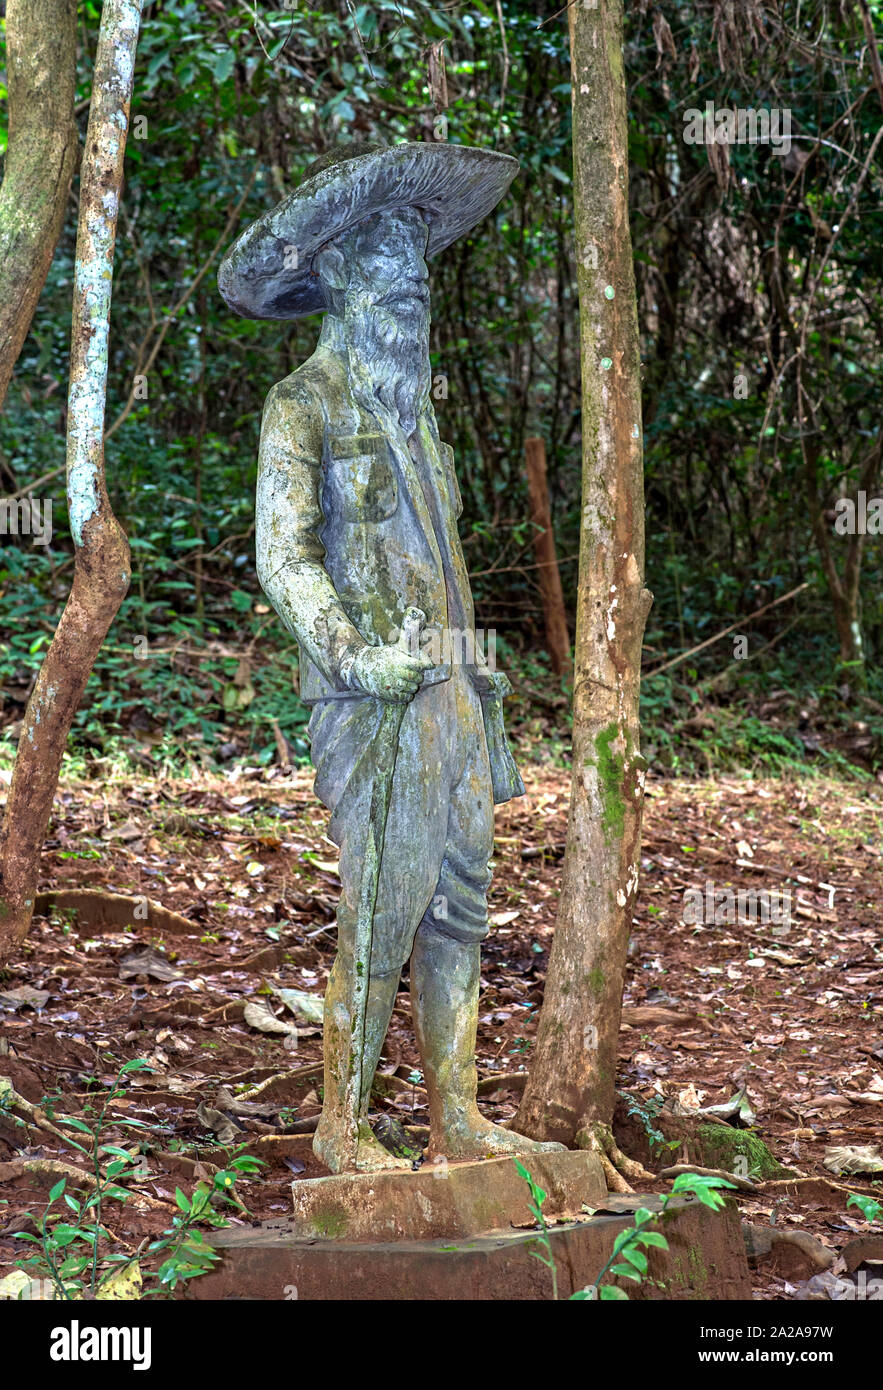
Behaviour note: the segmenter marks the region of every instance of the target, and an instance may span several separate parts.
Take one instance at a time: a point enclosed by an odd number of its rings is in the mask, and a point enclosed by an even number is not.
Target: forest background
[[[442,436],[454,445],[464,507],[461,524],[481,628],[519,688],[509,718],[533,758],[562,758],[569,738],[568,682],[549,663],[525,468],[525,440],[544,440],[556,544],[572,637],[580,509],[580,414],[576,272],[572,227],[570,80],[566,17],[555,4],[357,4],[336,0],[321,7],[162,0],[144,6],[115,270],[108,390],[107,455],[109,496],[132,544],[133,584],[103,648],[76,718],[67,762],[77,771],[129,766],[154,771],[307,760],[294,646],[263,599],[255,576],[253,500],[261,409],[268,390],[312,352],[319,320],[275,325],[236,319],[216,292],[217,262],[237,231],[295,187],[313,159],[338,140],[440,139],[493,147],[518,157],[522,173],[495,214],[433,264],[433,396]],[[644,639],[643,748],[656,772],[815,768],[865,778],[883,766],[883,562],[873,499],[882,491],[883,383],[879,369],[883,297],[880,6],[869,2],[648,4],[627,7],[625,56],[629,109],[630,200],[644,377],[648,585],[656,596]],[[0,420],[0,497],[52,499],[52,543],[38,546],[33,535],[0,536],[0,768],[11,766],[25,703],[69,589],[74,554],[67,524],[63,469],[76,195]],[[784,144],[695,141],[689,111],[788,111],[792,137]],[[78,117],[83,138],[100,10],[89,0],[80,5]]]

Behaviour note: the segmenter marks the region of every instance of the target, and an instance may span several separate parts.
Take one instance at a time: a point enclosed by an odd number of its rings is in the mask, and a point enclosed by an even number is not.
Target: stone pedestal
[[[535,1258],[537,1232],[527,1205],[527,1189],[510,1158],[405,1172],[320,1178],[293,1183],[294,1215],[288,1219],[218,1231],[210,1240],[224,1255],[219,1268],[189,1285],[187,1297],[202,1299],[319,1300],[547,1300],[553,1297],[551,1272]],[[548,1195],[543,1207],[557,1270],[559,1299],[593,1284],[611,1252],[616,1236],[632,1224],[632,1212],[639,1206],[662,1210],[658,1196],[607,1196],[598,1159],[584,1152],[532,1156],[525,1164]],[[631,1299],[750,1299],[750,1277],[738,1213],[734,1206],[715,1213],[689,1197],[672,1200],[659,1225],[669,1243],[669,1251],[649,1250],[649,1273],[641,1286],[622,1284]]]
[[[426,1165],[414,1172],[392,1171],[375,1174],[346,1174],[293,1182],[293,1216],[286,1226],[292,1238],[341,1240],[357,1243],[459,1239],[494,1230],[532,1225],[527,1184],[520,1177],[511,1158],[504,1157],[475,1162]],[[608,1194],[599,1159],[584,1150],[563,1153],[539,1154],[521,1160],[548,1196],[542,1210],[548,1218],[599,1206]]]

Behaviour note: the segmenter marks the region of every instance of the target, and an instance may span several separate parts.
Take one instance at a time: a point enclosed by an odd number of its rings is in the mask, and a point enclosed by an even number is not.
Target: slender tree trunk
[[[545,445],[541,438],[527,438],[525,444],[530,520],[534,528],[534,551],[538,567],[537,573],[543,606],[546,644],[553,670],[559,676],[566,673],[570,666],[570,640],[552,522],[547,477]]]
[[[622,993],[628,941],[638,882],[644,766],[640,753],[638,708],[642,636],[652,597],[643,586],[644,541],[639,340],[628,208],[626,89],[622,62],[622,0],[598,0],[597,9],[577,2],[569,7],[572,74],[575,221],[581,324],[583,478],[579,584],[576,627],[572,789],[562,890],[533,1065],[514,1127],[527,1135],[610,1150]],[[618,1178],[607,1162],[608,1182]]]
[[[830,596],[838,639],[840,673],[852,687],[860,691],[866,689],[867,679],[866,658],[862,628],[861,579],[866,535],[860,528],[844,537],[833,534],[825,514],[819,490],[819,468],[821,449],[817,439],[804,439],[804,473],[813,530]],[[883,455],[883,431],[859,468],[858,493],[869,497],[876,487]],[[835,559],[835,550],[838,544],[844,547],[845,555],[840,570]],[[858,512],[858,496],[853,504]]]
[[[142,0],[104,0],[81,184],[73,301],[67,445],[68,507],[75,548],[75,567],[72,589],[25,712],[0,843],[0,965],[16,950],[28,932],[33,910],[39,863],[66,740],[97,653],[127,591],[130,577],[128,542],[111,509],[105,483],[103,436],[107,371],[109,322],[115,238],[134,65]]]
[[[78,157],[78,137],[74,117],[76,77],[76,0],[8,0],[6,19],[9,135],[0,200],[0,407],[5,399],[12,373],[30,326],[62,228],[72,177]]]
[[[825,514],[828,498],[823,497],[822,444],[824,433],[814,401],[820,398],[820,387],[809,360],[804,357],[800,335],[792,322],[789,306],[793,297],[787,262],[768,257],[768,268],[765,273],[774,322],[791,344],[797,363],[796,394],[804,477],[813,533],[830,596],[839,649],[839,674],[852,689],[865,690],[867,683],[866,657],[862,629],[861,580],[865,536],[860,532],[853,533],[845,543],[833,534]],[[879,433],[874,446],[859,467],[858,490],[870,493],[879,477],[883,447],[883,433]],[[842,573],[835,558],[838,543],[846,545]]]

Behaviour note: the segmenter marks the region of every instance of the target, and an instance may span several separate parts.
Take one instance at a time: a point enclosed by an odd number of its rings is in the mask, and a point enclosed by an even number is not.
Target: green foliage
[[[662,1147],[665,1142],[664,1134],[656,1126],[654,1122],[658,1117],[664,1105],[664,1097],[660,1095],[654,1095],[644,1102],[640,1101],[637,1097],[625,1092],[617,1091],[617,1095],[626,1103],[628,1116],[638,1118],[642,1125],[647,1139],[652,1148]]]
[[[721,1178],[688,1173],[679,1175],[673,1182],[672,1191],[661,1198],[661,1212],[654,1213],[640,1206],[635,1212],[632,1226],[616,1235],[611,1254],[593,1284],[572,1294],[569,1301],[620,1301],[629,1299],[627,1293],[616,1285],[601,1283],[610,1274],[640,1285],[648,1271],[647,1250],[654,1248],[668,1250],[668,1241],[655,1227],[664,1216],[673,1196],[692,1195],[712,1210],[722,1209],[725,1200],[720,1189],[733,1189],[735,1185]],[[535,1182],[528,1169],[518,1159],[514,1159],[517,1171],[528,1186],[530,1196],[529,1207],[542,1231],[536,1242],[541,1248],[532,1254],[552,1272],[554,1300],[558,1298],[557,1271],[542,1206],[548,1196]]]
[[[847,1207],[856,1206],[868,1222],[872,1222],[880,1218],[883,1211],[883,1203],[873,1198],[860,1194],[850,1194],[846,1202]]]
[[[148,1255],[164,1255],[156,1274],[159,1290],[173,1292],[180,1283],[208,1272],[221,1256],[206,1241],[197,1226],[222,1227],[228,1224],[223,1215],[212,1208],[212,1201],[219,1199],[234,1206],[242,1207],[235,1199],[234,1189],[237,1177],[256,1175],[264,1162],[242,1153],[231,1160],[230,1167],[215,1174],[210,1184],[199,1183],[190,1199],[177,1187],[175,1197],[181,1214],[175,1216],[161,1238],[147,1245]]]
[[[651,1248],[668,1249],[668,1243],[663,1235],[653,1228],[663,1217],[672,1197],[676,1195],[693,1195],[704,1205],[713,1210],[720,1210],[724,1205],[724,1198],[719,1188],[734,1188],[734,1184],[720,1178],[689,1173],[676,1176],[672,1186],[672,1192],[661,1199],[662,1211],[654,1214],[644,1207],[635,1211],[632,1226],[616,1236],[611,1254],[591,1289],[577,1291],[571,1296],[572,1300],[581,1301],[596,1296],[605,1301],[620,1301],[629,1299],[627,1293],[616,1285],[606,1285],[601,1282],[609,1274],[640,1285],[648,1271],[648,1260],[645,1251]]]
[[[551,1271],[553,1300],[558,1300],[557,1268],[548,1234],[548,1227],[542,1210],[547,1194],[535,1181],[527,1168],[519,1159],[515,1158],[514,1163],[519,1176],[526,1182],[530,1194],[529,1208],[540,1228],[540,1234],[535,1243],[540,1249],[531,1249],[530,1254]]]
[[[314,158],[336,141],[434,139],[496,147],[519,158],[522,173],[495,214],[433,264],[433,365],[440,433],[454,444],[465,507],[461,528],[482,626],[498,633],[498,653],[540,697],[524,728],[561,688],[548,669],[526,497],[524,438],[545,439],[554,522],[568,608],[574,612],[581,511],[576,254],[572,244],[570,82],[566,13],[555,7],[423,4],[223,5],[170,0],[148,5],[139,47],[115,272],[108,383],[108,477],[113,504],[132,541],[133,585],[100,656],[73,728],[72,754],[81,769],[101,758],[129,767],[180,770],[190,761],[272,760],[275,719],[295,761],[306,758],[305,711],[294,697],[295,645],[260,598],[253,555],[253,494],[261,411],[266,392],[312,352],[319,320],[269,325],[236,318],[217,295],[215,266],[236,232],[295,187]],[[812,46],[771,11],[758,12],[764,40],[755,42],[712,6],[658,7],[675,38],[669,50],[640,6],[626,8],[632,226],[643,359],[648,584],[656,596],[645,641],[644,737],[652,764],[665,771],[843,769],[883,766],[883,551],[874,536],[864,546],[861,619],[869,665],[860,744],[834,625],[829,582],[810,514],[815,492],[839,574],[846,554],[831,532],[832,501],[854,493],[883,416],[878,348],[883,309],[879,155],[858,183],[880,116],[862,70],[865,42],[858,14],[811,3],[803,15],[809,33],[825,23],[826,45]],[[62,467],[76,209],[74,201],[0,421],[0,495],[15,492]],[[71,554],[61,476],[36,488],[55,503],[50,549],[0,537],[0,724],[11,727],[7,763],[24,702],[70,586]],[[797,152],[811,156],[800,171],[760,143],[728,147],[729,175],[715,176],[706,147],[683,142],[684,111],[692,106],[767,106],[787,91]],[[84,135],[99,4],[83,4],[77,117]],[[426,48],[443,40],[449,95],[443,131],[428,83]],[[732,624],[749,637],[747,659],[734,659],[729,636],[665,671],[660,666]],[[810,590],[753,622],[742,620],[804,579]],[[805,740],[805,708],[833,734],[821,750]],[[809,437],[799,427],[801,388],[821,413]],[[556,737],[567,738],[567,715],[556,706]],[[769,714],[767,692],[785,692],[777,713]],[[736,375],[748,381],[747,396],[734,397]]]
[[[69,1301],[85,1298],[138,1297],[174,1291],[181,1282],[207,1272],[219,1257],[197,1228],[201,1226],[218,1227],[229,1223],[212,1205],[215,1200],[241,1207],[233,1191],[237,1177],[255,1175],[263,1161],[238,1152],[226,1169],[215,1174],[211,1184],[200,1183],[190,1198],[176,1188],[176,1200],[180,1211],[162,1237],[147,1246],[148,1255],[164,1255],[150,1287],[142,1294],[139,1266],[137,1291],[130,1295],[117,1292],[124,1275],[138,1261],[143,1245],[134,1257],[105,1250],[103,1244],[110,1235],[103,1223],[102,1213],[107,1201],[128,1202],[132,1194],[123,1184],[142,1175],[144,1165],[139,1153],[102,1139],[108,1127],[147,1131],[148,1125],[133,1119],[108,1118],[109,1108],[125,1087],[125,1078],[134,1072],[151,1069],[144,1059],[135,1059],[122,1066],[91,1123],[72,1117],[55,1116],[58,1123],[85,1136],[83,1144],[68,1138],[69,1145],[88,1159],[95,1183],[81,1201],[68,1191],[68,1178],[62,1178],[49,1191],[48,1201],[38,1223],[39,1235],[18,1231],[14,1238],[38,1247],[32,1256],[17,1261],[17,1266],[32,1276],[51,1280],[56,1298]],[[62,1219],[61,1203],[74,1215],[74,1223]]]

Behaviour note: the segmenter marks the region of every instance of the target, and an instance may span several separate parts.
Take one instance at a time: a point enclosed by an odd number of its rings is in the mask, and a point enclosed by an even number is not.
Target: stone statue
[[[312,707],[309,730],[318,796],[331,811],[330,834],[340,848],[338,951],[325,996],[325,1091],[314,1151],[333,1172],[412,1166],[380,1145],[368,1123],[368,1100],[403,968],[409,957],[412,1012],[430,1102],[430,1153],[452,1159],[559,1149],[560,1145],[531,1141],[483,1118],[477,1107],[475,1058],[481,942],[486,935],[494,804],[524,792],[503,728],[502,699],[512,688],[486,661],[475,639],[473,602],[456,523],[461,503],[451,446],[441,442],[430,393],[428,258],[467,232],[497,204],[517,172],[517,161],[494,151],[445,144],[411,143],[388,147],[358,143],[336,149],[313,164],[296,191],[243,232],[219,268],[219,288],[229,307],[250,318],[283,320],[325,311],[315,354],[268,395],[263,418],[257,498],[257,569],[262,586],[282,621],[300,642],[300,697]]]

